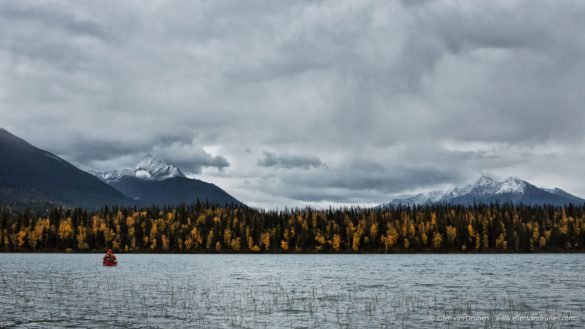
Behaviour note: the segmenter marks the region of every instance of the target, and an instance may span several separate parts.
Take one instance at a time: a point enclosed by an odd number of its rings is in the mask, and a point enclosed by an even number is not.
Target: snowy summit
[[[149,154],[145,155],[137,165],[134,170],[134,176],[147,180],[162,180],[174,177],[185,177],[181,170],[173,165],[161,159],[156,158]]]
[[[523,180],[516,177],[510,177],[500,180],[487,176],[481,176],[475,183],[461,187],[457,187],[444,191],[434,191],[408,196],[397,198],[381,206],[398,205],[420,205],[438,203],[467,204],[482,203],[507,202],[533,204],[555,204],[559,205],[572,203],[579,204],[585,201],[558,188],[550,189],[540,188]]]
[[[185,177],[181,170],[175,166],[161,159],[153,157],[152,155],[148,154],[143,157],[133,169],[98,171],[90,170],[88,172],[99,178],[103,181],[109,183],[118,181],[125,176],[131,176],[145,180],[152,180],[161,181],[169,178],[178,177]]]

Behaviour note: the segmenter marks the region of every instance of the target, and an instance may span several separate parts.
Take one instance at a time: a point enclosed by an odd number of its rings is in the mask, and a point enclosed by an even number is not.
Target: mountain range
[[[116,170],[86,172],[50,152],[38,148],[0,127],[0,207],[7,206],[13,208],[50,208],[55,206],[96,208],[108,205],[129,206],[133,205],[142,206],[146,205],[171,206],[183,203],[193,203],[197,200],[222,205],[230,204],[242,205],[242,203],[216,185],[187,177],[177,166],[147,154],[132,168]],[[484,203],[509,203],[535,205],[549,204],[558,206],[570,204],[584,204],[585,200],[558,188],[549,189],[538,187],[522,179],[511,177],[501,180],[483,175],[476,183],[443,191],[434,191],[398,198],[380,206],[405,205],[421,205],[437,203],[468,205]]]
[[[0,127],[0,207],[46,209],[57,206],[91,208],[116,205],[120,206],[143,205],[173,206],[182,203],[193,203],[197,200],[223,205],[228,204],[242,204],[222,189],[212,184],[195,179],[187,178],[180,169],[162,160],[149,155],[142,158],[135,168],[117,171],[113,170],[102,172],[94,171],[86,172],[52,153],[38,148]]]
[[[167,205],[173,205],[183,203],[193,203],[197,199],[203,202],[207,201],[218,204],[242,204],[226,192],[215,185],[199,180],[186,177],[180,169],[165,161],[146,154],[133,169],[98,171],[88,171],[101,180],[135,200],[146,204]]]
[[[561,189],[557,188],[550,189],[538,187],[524,180],[514,177],[510,177],[500,180],[487,176],[481,176],[475,183],[461,187],[457,187],[444,191],[437,190],[419,194],[397,198],[381,206],[400,205],[421,205],[439,203],[443,203],[465,205],[499,203],[507,203],[537,205],[548,204],[560,206],[570,204],[581,204],[585,203],[584,199],[577,197]]]

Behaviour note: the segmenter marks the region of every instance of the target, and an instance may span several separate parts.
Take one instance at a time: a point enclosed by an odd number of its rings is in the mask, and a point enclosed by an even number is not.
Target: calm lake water
[[[585,254],[447,255],[123,255],[119,255],[119,267],[101,267],[101,254],[0,254],[0,327],[71,327],[142,328],[146,327],[229,328],[502,328],[585,328]]]

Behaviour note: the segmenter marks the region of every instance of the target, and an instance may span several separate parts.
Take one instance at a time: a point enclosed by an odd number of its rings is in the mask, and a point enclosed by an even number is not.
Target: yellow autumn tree
[[[281,240],[281,248],[284,252],[288,251],[289,247],[288,246],[288,242],[284,240]]]
[[[332,240],[332,247],[334,251],[339,251],[341,246],[341,239],[339,234],[334,234]]]
[[[261,235],[261,246],[263,246],[265,251],[269,251],[270,249],[270,234],[267,232],[263,232]]]
[[[214,238],[214,234],[213,230],[209,230],[211,231],[208,234],[206,244],[206,250],[211,250],[213,243]]]
[[[28,229],[26,228],[22,228],[17,234],[17,250],[22,250],[26,242],[28,233]]]
[[[230,245],[231,249],[235,252],[239,252],[241,249],[241,239],[242,238],[239,237],[235,238],[230,241]]]
[[[153,221],[150,232],[149,236],[150,246],[151,250],[156,250],[157,248],[158,228],[157,222],[155,221]]]
[[[223,240],[225,245],[230,245],[232,238],[232,232],[229,227],[225,229],[223,235]]]
[[[440,249],[442,245],[443,239],[443,237],[441,233],[437,232],[435,232],[433,236],[433,247],[436,249]]]
[[[378,227],[377,223],[372,223],[370,227],[370,239],[372,242],[376,242],[378,235]]]
[[[61,220],[59,223],[58,233],[59,239],[63,241],[71,238],[73,234],[72,219],[70,218],[66,218],[68,219]]]
[[[81,227],[78,227],[78,231],[76,237],[77,244],[77,248],[81,250],[85,250],[89,249],[89,245],[87,243],[87,228],[83,226],[79,226]]]

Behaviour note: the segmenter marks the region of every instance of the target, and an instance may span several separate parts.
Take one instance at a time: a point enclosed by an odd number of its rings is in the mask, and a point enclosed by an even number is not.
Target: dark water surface
[[[0,327],[69,327],[142,328],[146,327],[229,328],[570,328],[585,328],[585,254],[438,255],[430,254],[406,255],[119,255],[120,265],[116,267],[101,267],[101,254],[0,254]]]

